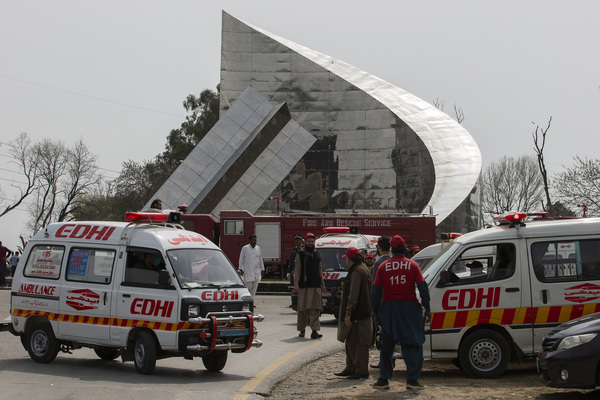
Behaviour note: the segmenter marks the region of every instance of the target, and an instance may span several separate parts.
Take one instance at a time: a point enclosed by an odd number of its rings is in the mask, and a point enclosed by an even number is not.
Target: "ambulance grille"
[[[204,304],[205,315],[207,313],[211,313],[227,311],[242,311],[243,309],[243,303],[232,303],[226,302],[228,303],[212,304]],[[223,309],[224,305],[226,308],[226,310]]]

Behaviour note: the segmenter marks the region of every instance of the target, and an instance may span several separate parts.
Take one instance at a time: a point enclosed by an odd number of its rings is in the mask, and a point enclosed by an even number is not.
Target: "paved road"
[[[296,313],[288,307],[291,299],[287,296],[274,296],[258,295],[256,301],[257,308],[255,312],[265,315],[265,321],[258,324],[259,338],[264,343],[262,347],[240,354],[231,354],[223,371],[216,373],[207,372],[199,358],[192,361],[176,358],[158,360],[154,375],[138,375],[132,362],[122,363],[118,360],[110,362],[102,361],[89,349],[76,350],[71,354],[60,353],[51,364],[38,364],[32,361],[21,345],[19,338],[7,332],[0,333],[0,392],[3,398],[42,399],[87,399],[125,398],[129,400],[162,398],[171,400],[207,398],[214,399],[261,399],[270,392],[274,385],[309,362],[343,349],[343,345],[335,340],[337,322],[331,315],[325,315],[321,318],[323,339],[315,340],[298,338],[295,328]],[[10,303],[10,291],[0,289],[0,320],[9,315]]]

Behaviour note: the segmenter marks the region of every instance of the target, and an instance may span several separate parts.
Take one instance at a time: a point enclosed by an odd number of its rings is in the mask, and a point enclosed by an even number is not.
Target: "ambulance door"
[[[137,327],[145,327],[153,330],[163,349],[173,349],[177,348],[176,337],[179,318],[178,293],[167,271],[163,256],[158,250],[146,248],[138,248],[128,247],[126,254],[126,261],[123,280],[117,290],[116,303],[116,318],[113,329],[112,338],[114,342],[125,346],[130,329]]]
[[[543,337],[554,327],[569,320],[600,311],[600,238],[586,237],[574,237],[534,239],[528,239],[531,285],[531,305],[532,313],[535,317],[534,336],[534,351],[539,351]]]
[[[531,343],[531,325],[525,323],[526,310],[523,306],[522,291],[521,263],[517,256],[517,241],[503,241],[474,245],[466,245],[449,261],[431,286],[431,310],[432,314],[431,331],[431,343],[432,357],[441,356],[445,353],[453,353],[458,351],[464,335],[474,332],[472,328],[483,328],[490,325],[502,326],[517,340]]]
[[[93,247],[84,245],[71,247],[68,254],[67,267],[63,287],[60,294],[60,302],[61,316],[59,320],[59,329],[61,338],[71,338],[75,341],[94,343],[108,343],[110,336],[110,315],[112,296],[112,278],[117,252],[115,248],[105,247]]]

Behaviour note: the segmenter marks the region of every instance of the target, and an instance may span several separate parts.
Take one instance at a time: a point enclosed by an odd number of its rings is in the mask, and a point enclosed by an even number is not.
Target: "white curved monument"
[[[237,19],[224,12],[222,32],[221,91],[221,109],[223,113],[249,85],[274,103],[286,102],[293,119],[318,139],[278,188],[282,200],[289,208],[329,212],[341,209],[400,210],[436,214],[438,224],[454,211],[467,197],[476,183],[481,170],[481,154],[472,136],[451,117],[419,98],[383,80],[341,61],[275,35]]]

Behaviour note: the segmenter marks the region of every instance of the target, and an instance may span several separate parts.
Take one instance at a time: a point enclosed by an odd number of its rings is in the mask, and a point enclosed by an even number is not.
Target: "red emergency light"
[[[516,212],[512,213],[504,214],[494,217],[494,221],[495,221],[500,224],[504,224],[508,223],[513,224],[522,222],[528,215],[527,213],[523,212]]]
[[[348,233],[350,232],[350,228],[348,227],[325,227],[327,228],[323,228],[323,233]]]
[[[441,233],[441,235],[440,235],[442,240],[453,240],[463,235],[460,233]]]
[[[130,212],[125,213],[125,222],[147,222],[166,223],[168,219],[168,215],[161,213],[148,213]]]

